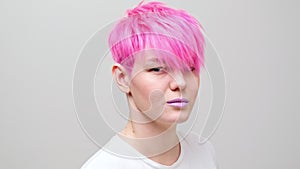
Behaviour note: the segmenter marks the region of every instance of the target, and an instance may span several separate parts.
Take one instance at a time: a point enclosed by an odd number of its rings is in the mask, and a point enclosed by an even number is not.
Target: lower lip
[[[167,104],[173,107],[181,108],[186,106],[189,104],[186,102],[172,102],[174,103],[169,103]]]

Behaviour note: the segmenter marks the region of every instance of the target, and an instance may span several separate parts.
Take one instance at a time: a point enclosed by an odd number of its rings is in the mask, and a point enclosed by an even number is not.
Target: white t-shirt
[[[199,137],[192,133],[190,133],[180,141],[181,148],[180,155],[177,161],[170,166],[160,164],[144,156],[143,158],[134,158],[130,155],[137,154],[142,155],[130,145],[122,139],[116,134],[102,149],[97,152],[83,165],[81,169],[216,169],[216,162],[215,158],[214,149],[211,143],[207,142],[203,144],[198,144]],[[125,152],[127,157],[118,155],[116,154],[124,154]],[[111,151],[109,152],[105,150]]]

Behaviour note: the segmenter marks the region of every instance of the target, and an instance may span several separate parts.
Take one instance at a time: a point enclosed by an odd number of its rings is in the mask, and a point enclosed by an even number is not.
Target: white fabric
[[[181,153],[178,159],[175,163],[170,166],[163,165],[151,160],[151,159],[145,157],[141,158],[130,158],[114,154],[114,153],[121,154],[123,153],[121,151],[126,151],[126,156],[131,156],[128,154],[139,154],[136,150],[128,144],[117,135],[112,138],[104,147],[106,147],[97,152],[83,165],[81,169],[216,169],[216,162],[215,158],[214,149],[211,143],[207,142],[204,144],[198,144],[198,136],[192,133],[191,133],[181,140]],[[121,150],[119,153],[115,151]],[[107,150],[112,152],[105,151]]]

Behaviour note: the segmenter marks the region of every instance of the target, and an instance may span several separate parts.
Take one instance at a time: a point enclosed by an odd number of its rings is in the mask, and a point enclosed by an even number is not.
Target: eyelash
[[[147,70],[150,72],[161,72],[163,69],[163,67],[154,67],[156,68],[151,68]]]
[[[161,72],[166,68],[162,67],[156,67],[148,69],[148,72]],[[190,71],[194,72],[195,71],[195,67],[190,67]]]

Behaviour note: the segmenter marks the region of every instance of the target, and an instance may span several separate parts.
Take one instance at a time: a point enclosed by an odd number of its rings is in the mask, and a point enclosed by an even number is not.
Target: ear
[[[118,87],[121,91],[127,94],[130,93],[130,89],[129,87],[130,83],[130,79],[127,71],[123,66],[118,63],[115,63],[112,67],[112,72],[114,80]]]

